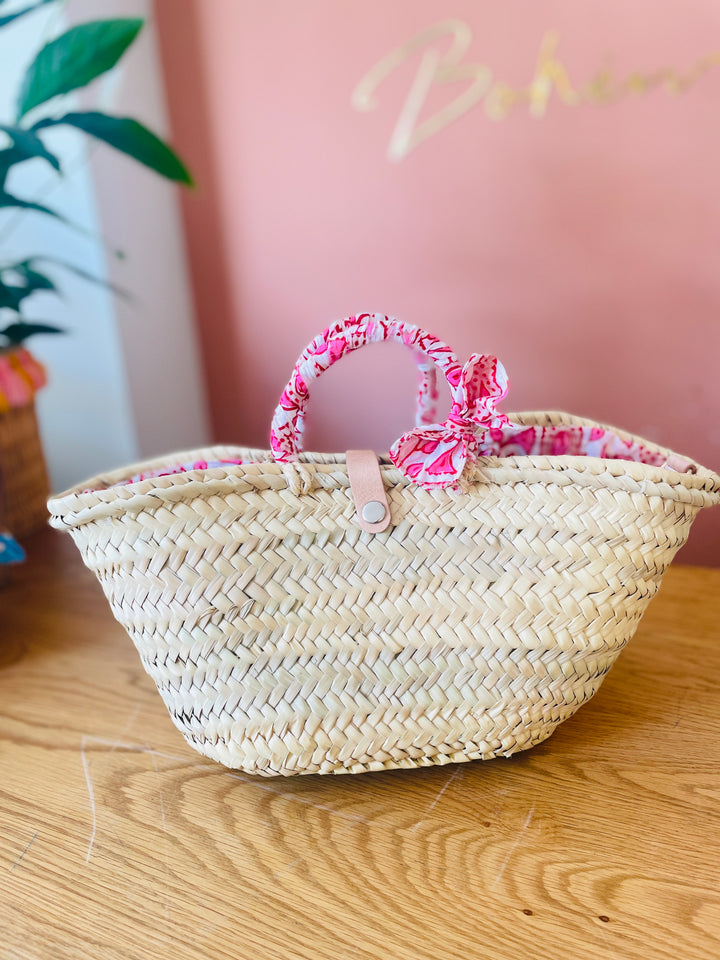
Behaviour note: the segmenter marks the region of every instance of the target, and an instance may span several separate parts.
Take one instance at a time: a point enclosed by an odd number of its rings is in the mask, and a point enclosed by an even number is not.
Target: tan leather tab
[[[383,485],[378,459],[374,451],[364,450],[352,450],[346,452],[346,461],[352,494],[357,513],[357,520],[363,530],[373,533],[381,532],[387,528],[391,519],[389,507]]]
[[[664,467],[680,473],[697,473],[697,469],[691,461],[677,455],[673,454],[666,461],[662,466]]]

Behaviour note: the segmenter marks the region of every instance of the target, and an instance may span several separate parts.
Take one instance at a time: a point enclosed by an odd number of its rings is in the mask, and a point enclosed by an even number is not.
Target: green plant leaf
[[[8,207],[31,210],[49,215],[63,222],[68,223],[66,218],[42,204],[31,201],[28,201],[10,194],[4,190],[0,192],[0,208]]]
[[[18,312],[23,299],[27,294],[24,287],[7,283],[0,279],[0,308],[6,308]]]
[[[38,291],[57,291],[55,284],[47,275],[31,266],[30,261],[21,261],[23,262],[0,266],[0,308],[6,308],[18,313],[24,299]]]
[[[61,267],[74,274],[80,278],[87,281],[104,287],[110,290],[115,294],[127,300],[132,300],[131,296],[125,289],[72,264],[61,259],[43,255],[31,258],[25,262],[31,267],[36,263],[40,262],[51,263]]]
[[[48,150],[34,131],[0,124],[0,130],[4,131],[12,140],[13,146],[0,152],[0,162],[7,167],[15,163],[38,157],[46,160],[56,171],[61,172],[61,167],[58,158]]]
[[[20,321],[11,324],[0,330],[0,334],[6,338],[11,345],[17,345],[21,343],[29,337],[38,334],[58,334],[66,332],[61,328],[56,325],[32,321]]]
[[[73,27],[43,47],[26,71],[20,90],[17,107],[17,120],[21,119],[33,108],[57,96],[83,87],[113,67],[133,42],[143,25],[143,20],[138,18],[123,18],[88,22]]]
[[[10,194],[0,185],[0,209],[5,208],[13,208],[34,211],[49,215],[71,228],[86,236],[94,238],[97,236],[85,227],[73,221],[42,204],[32,201],[28,201]],[[0,178],[0,184],[3,182]]]
[[[69,113],[56,119],[48,118],[40,121],[33,125],[32,130],[36,131],[55,125],[70,125],[102,141],[155,171],[167,179],[190,186],[194,185],[192,176],[175,151],[139,122],[130,118],[120,118],[93,111]]]
[[[57,289],[55,284],[50,277],[33,267],[31,260],[26,260],[17,264],[2,268],[4,272],[8,270],[15,272],[22,277],[25,282],[26,289],[33,292],[40,290],[51,291],[56,291]]]
[[[40,7],[45,5],[50,2],[54,2],[54,0],[40,0],[30,6],[21,9],[11,14],[0,17],[0,28],[11,22],[32,12]]]

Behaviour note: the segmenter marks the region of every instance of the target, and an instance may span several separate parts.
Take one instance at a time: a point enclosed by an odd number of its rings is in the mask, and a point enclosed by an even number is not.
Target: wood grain
[[[0,593],[0,957],[16,960],[151,960],[170,957],[333,960],[569,957],[707,960],[720,956],[720,757],[720,643],[720,571],[674,566],[634,638],[594,699],[541,746],[510,759],[350,777],[261,780],[227,771],[194,753],[177,733],[126,635],[112,619],[99,587],[81,565],[70,540],[47,532],[30,543],[30,560]]]

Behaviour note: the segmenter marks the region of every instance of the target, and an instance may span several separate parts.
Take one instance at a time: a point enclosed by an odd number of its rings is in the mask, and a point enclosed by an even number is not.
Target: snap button
[[[348,450],[346,454],[347,473],[350,487],[350,492],[356,513],[353,522],[359,525],[364,532],[375,534],[382,533],[391,523],[391,513],[386,496],[378,457],[373,451],[363,450]]]
[[[370,501],[362,507],[362,517],[365,522],[372,524],[381,522],[385,516],[386,512],[385,506],[380,501]]]

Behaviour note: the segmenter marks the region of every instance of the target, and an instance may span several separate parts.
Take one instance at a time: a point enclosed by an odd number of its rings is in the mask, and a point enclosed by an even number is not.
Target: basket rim
[[[296,491],[301,497],[309,474],[317,485],[311,489],[334,488],[348,485],[344,453],[303,453],[297,464],[278,464],[269,450],[236,445],[212,445],[147,459],[89,479],[49,498],[50,525],[66,530],[97,519],[159,507],[161,503],[248,490],[262,477],[273,478],[273,486],[289,485],[294,475]],[[640,443],[657,453],[686,460],[696,472],[680,473],[671,468],[624,460],[572,455],[493,457],[482,457],[461,485],[462,490],[440,489],[429,492],[412,483],[384,456],[378,456],[386,485],[409,488],[436,499],[455,498],[469,489],[488,484],[536,483],[550,485],[593,485],[694,503],[698,507],[720,504],[720,475],[670,449],[606,424],[560,412],[535,411],[509,414],[510,419],[524,425],[562,424],[600,427],[612,431],[622,438]],[[180,461],[221,459],[230,455],[249,458],[245,464],[194,470],[126,483],[127,478]]]

